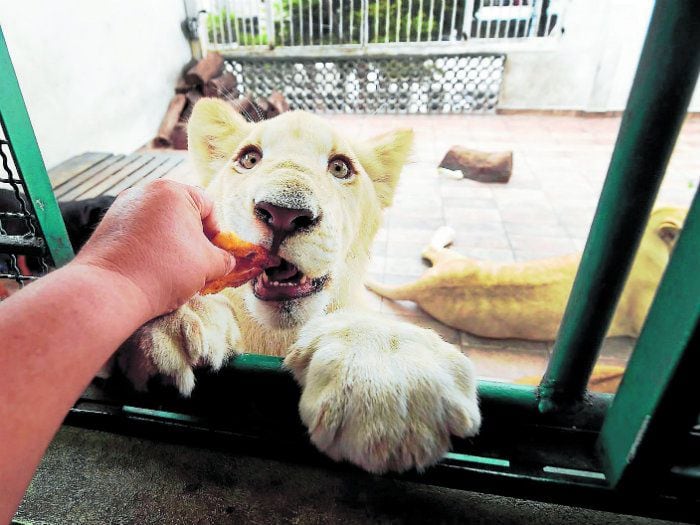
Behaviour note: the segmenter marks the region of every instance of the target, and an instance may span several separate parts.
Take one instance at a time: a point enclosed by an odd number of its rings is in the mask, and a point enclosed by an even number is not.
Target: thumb
[[[230,273],[235,267],[236,262],[234,256],[230,253],[215,246],[210,244],[210,248],[207,252],[207,259],[208,266],[206,274],[206,281],[208,282],[222,277]]]

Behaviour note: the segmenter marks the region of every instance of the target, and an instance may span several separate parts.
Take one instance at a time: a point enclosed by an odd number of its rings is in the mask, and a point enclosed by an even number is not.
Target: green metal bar
[[[491,420],[501,418],[545,424],[570,425],[579,429],[599,430],[612,398],[609,394],[591,394],[584,405],[580,406],[576,412],[567,414],[541,414],[538,409],[539,396],[536,387],[499,382],[478,380],[478,393],[483,410]],[[283,397],[291,390],[296,391],[297,387],[289,373],[281,367],[284,358],[257,354],[240,354],[229,360],[223,368],[215,374],[199,380],[200,389],[205,385],[212,386],[216,383],[219,393],[230,392],[232,384],[240,384],[242,375],[257,374],[256,388],[261,388],[278,398]],[[262,372],[267,377],[259,377]]]
[[[43,235],[50,255],[55,266],[59,267],[71,260],[74,254],[66,230],[36,139],[9,54],[1,26],[0,29],[0,125],[9,144],[14,163],[21,179]]]
[[[583,399],[589,378],[627,276],[679,131],[696,82],[700,65],[700,32],[697,27],[700,16],[700,2],[693,0],[675,0],[656,3],[616,144],[591,229],[547,371],[540,386],[540,411],[547,412],[567,409]]]
[[[608,481],[614,486],[619,486],[643,483],[650,488],[655,480],[674,463],[674,452],[682,449],[681,444],[697,421],[700,405],[697,375],[700,368],[700,191],[695,197],[684,227],[654,300],[621,384],[603,425],[599,440]]]

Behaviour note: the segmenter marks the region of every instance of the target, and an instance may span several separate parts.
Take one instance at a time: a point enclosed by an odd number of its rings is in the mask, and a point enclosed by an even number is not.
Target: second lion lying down
[[[378,283],[367,282],[368,288],[381,296],[394,300],[411,300],[435,318],[450,326],[479,336],[502,339],[554,340],[560,325],[580,260],[580,254],[514,263],[498,263],[468,258],[445,246],[451,243],[450,228],[441,228],[436,232],[430,245],[421,254],[433,265],[417,281],[397,286],[388,286]],[[659,207],[651,214],[607,335],[612,336],[638,336],[688,210],[672,207]]]
[[[481,420],[472,365],[462,353],[430,330],[382,318],[362,305],[363,284],[370,247],[380,223],[382,209],[389,205],[413,139],[410,130],[388,133],[363,142],[342,135],[332,124],[310,114],[295,111],[254,125],[243,120],[226,102],[205,98],[196,105],[188,125],[189,147],[201,184],[216,203],[216,214],[222,230],[235,232],[245,240],[265,247],[281,258],[281,263],[242,287],[207,296],[196,296],[183,307],[142,327],[122,348],[117,360],[136,387],[144,389],[149,378],[159,373],[170,377],[185,396],[194,389],[193,367],[207,365],[219,368],[227,357],[240,351],[286,357],[284,362],[302,387],[299,412],[314,444],[335,460],[348,460],[372,472],[425,467],[437,461],[450,447],[450,435],[471,436],[478,432]]]

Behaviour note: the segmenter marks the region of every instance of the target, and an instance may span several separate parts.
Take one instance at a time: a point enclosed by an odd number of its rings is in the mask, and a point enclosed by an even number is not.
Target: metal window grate
[[[505,55],[445,55],[443,56],[361,57],[354,59],[322,58],[268,59],[263,60],[234,58],[227,59],[227,67],[237,78],[239,92],[245,94],[268,97],[274,89],[281,91],[293,109],[333,113],[411,114],[424,113],[489,113],[496,109],[505,63]]]
[[[0,160],[2,167],[0,171],[0,279],[9,279],[21,287],[28,281],[33,280],[47,272],[50,260],[47,256],[44,238],[37,223],[33,208],[26,197],[27,189],[14,164],[12,147],[9,141],[0,137]],[[0,299],[2,298],[4,286],[0,285]]]
[[[71,259],[73,254],[66,231],[25,106],[2,32],[0,27],[0,71],[2,75],[0,86],[0,299],[8,294],[8,287],[14,284],[20,287],[47,272],[50,265],[59,266]]]

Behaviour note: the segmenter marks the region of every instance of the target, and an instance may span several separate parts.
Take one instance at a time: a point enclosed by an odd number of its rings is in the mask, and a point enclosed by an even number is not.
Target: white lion
[[[382,209],[389,205],[413,139],[410,129],[387,133],[365,141],[344,137],[338,127],[306,112],[292,112],[255,124],[244,121],[226,102],[205,98],[196,105],[188,125],[189,147],[201,184],[216,202],[216,214],[223,230],[232,231],[248,241],[268,247],[282,258],[282,263],[246,285],[211,296],[195,296],[183,307],[142,327],[121,352],[120,362],[127,375],[139,389],[157,372],[171,377],[183,395],[189,395],[194,387],[193,367],[207,365],[218,369],[226,358],[240,351],[286,357],[284,363],[303,388],[299,410],[314,445],[335,460],[347,460],[375,473],[425,467],[439,460],[450,446],[450,435],[467,436],[477,434],[481,422],[472,363],[460,351],[429,330],[385,318],[363,307],[363,284],[372,240],[380,224]]]

